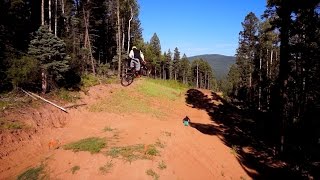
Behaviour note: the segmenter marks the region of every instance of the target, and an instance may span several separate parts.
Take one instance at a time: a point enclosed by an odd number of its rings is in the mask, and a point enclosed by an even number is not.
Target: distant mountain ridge
[[[196,59],[200,59],[200,58],[208,62],[214,71],[215,75],[217,79],[221,79],[227,75],[229,71],[230,66],[236,62],[236,57],[232,56],[228,56],[217,54],[203,54],[205,55],[200,55],[188,57],[189,61],[191,61],[191,62]]]

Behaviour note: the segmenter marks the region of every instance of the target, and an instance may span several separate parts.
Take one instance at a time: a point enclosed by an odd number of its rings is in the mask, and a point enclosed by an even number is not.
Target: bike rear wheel
[[[134,78],[134,74],[132,73],[126,73],[126,74],[122,76],[121,81],[121,85],[124,86],[130,86],[128,85],[132,84]]]

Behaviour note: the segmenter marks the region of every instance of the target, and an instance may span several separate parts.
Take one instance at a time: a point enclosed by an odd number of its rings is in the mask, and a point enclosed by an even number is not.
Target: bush
[[[89,87],[97,85],[100,83],[98,77],[97,77],[92,74],[85,74],[87,75],[83,75],[81,79],[81,83],[83,87]]]
[[[16,87],[20,86],[24,86],[37,83],[40,83],[40,72],[39,63],[37,59],[29,56],[24,56],[19,59],[17,59],[13,60],[12,64],[8,71],[8,77],[11,81],[14,86]]]

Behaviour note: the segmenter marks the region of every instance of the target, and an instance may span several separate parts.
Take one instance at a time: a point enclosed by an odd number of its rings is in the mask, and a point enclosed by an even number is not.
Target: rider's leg
[[[136,66],[136,71],[137,71],[139,75],[141,75],[140,71],[141,65],[140,66],[140,61],[137,61]]]
[[[130,64],[130,69],[132,70],[135,66],[135,60],[133,59],[131,59]]]

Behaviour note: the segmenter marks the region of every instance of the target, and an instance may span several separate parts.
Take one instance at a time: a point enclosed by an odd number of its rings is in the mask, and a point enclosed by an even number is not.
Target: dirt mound
[[[28,110],[25,114],[9,115],[5,118],[23,120],[33,128],[26,131],[21,130],[2,132],[0,138],[4,140],[0,147],[2,153],[0,160],[0,178],[13,178],[32,167],[45,166],[45,172],[47,177],[55,179],[157,179],[205,179],[250,179],[240,164],[230,148],[226,146],[216,134],[206,134],[195,128],[183,125],[182,120],[186,115],[190,118],[192,123],[220,126],[213,123],[206,112],[189,106],[185,102],[184,95],[178,95],[174,98],[157,97],[157,94],[153,94],[157,89],[147,89],[151,96],[141,96],[141,90],[136,89],[144,80],[137,79],[131,86],[124,88],[118,85],[98,86],[93,87],[85,94],[81,94],[81,103],[86,105],[70,109],[68,114],[48,105],[41,108]],[[62,148],[54,149],[49,149],[49,145],[57,143],[51,139],[56,139],[63,145],[91,137],[106,139],[106,145],[99,153],[93,154],[86,152],[74,152]],[[147,152],[146,147],[154,147],[149,152],[153,158],[146,158],[146,154],[140,155]],[[98,104],[104,107],[92,109]],[[135,105],[134,103],[142,101],[143,103]],[[122,102],[127,100],[130,104]],[[126,96],[120,98],[117,96]]]
[[[43,106],[39,108],[16,109],[9,112],[4,113],[5,115],[3,118],[6,122],[18,124],[22,126],[21,129],[9,128],[0,130],[0,173],[1,173],[11,168],[26,163],[25,157],[31,157],[38,156],[39,152],[45,152],[48,148],[48,144],[46,143],[50,141],[50,134],[58,128],[62,128],[66,125],[67,121],[67,114],[63,112],[58,109],[47,104],[43,104]]]

